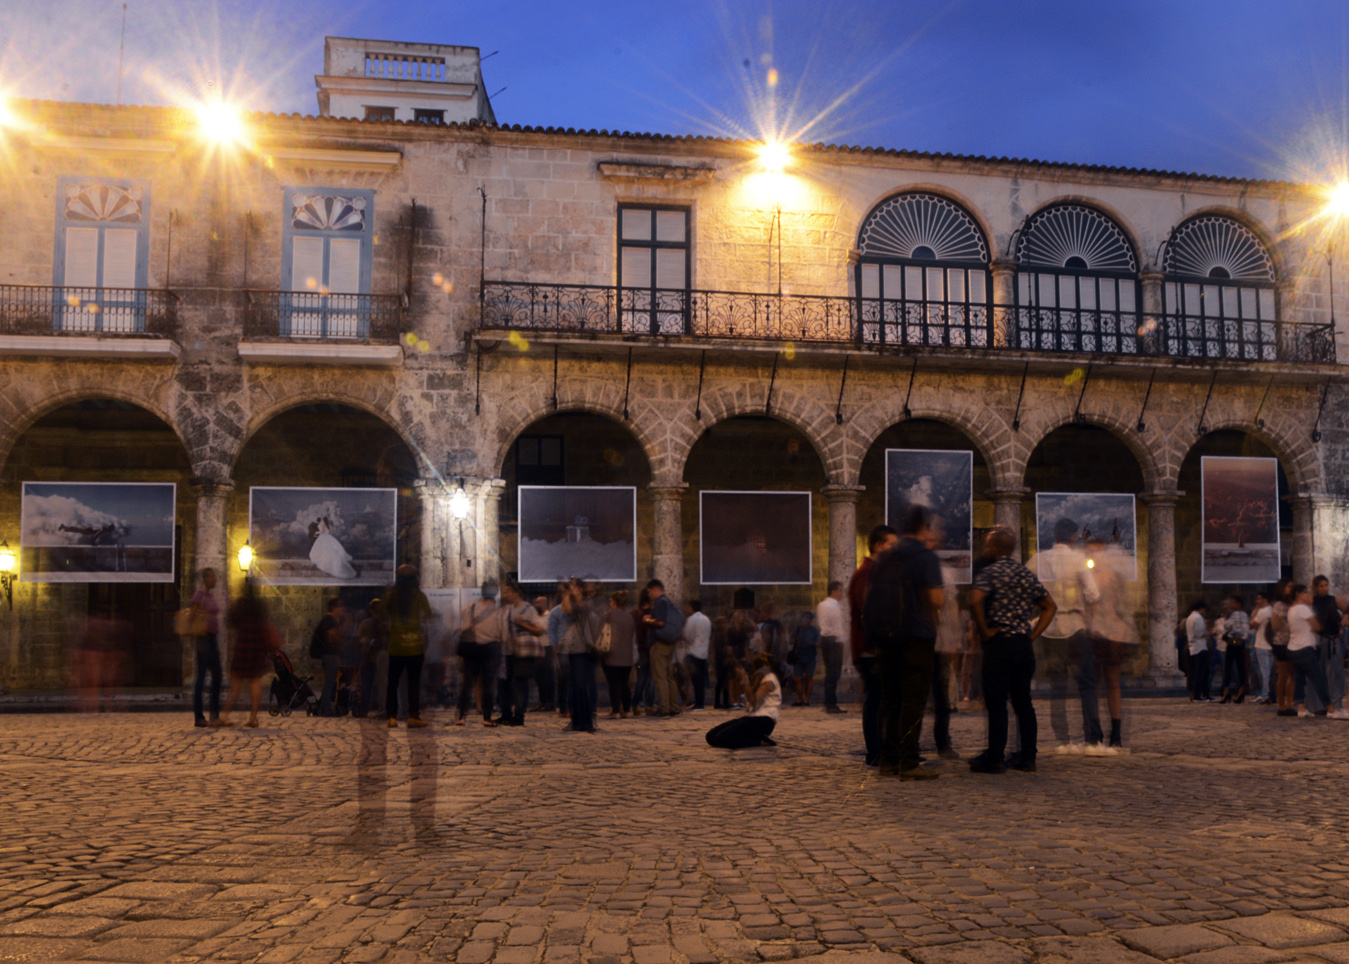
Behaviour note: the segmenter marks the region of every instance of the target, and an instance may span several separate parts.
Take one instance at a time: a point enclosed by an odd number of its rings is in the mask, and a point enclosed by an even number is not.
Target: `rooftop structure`
[[[434,124],[479,122],[496,123],[493,111],[483,86],[480,52],[477,47],[330,37],[325,38],[324,73],[315,77],[320,116],[378,121],[398,121]]]

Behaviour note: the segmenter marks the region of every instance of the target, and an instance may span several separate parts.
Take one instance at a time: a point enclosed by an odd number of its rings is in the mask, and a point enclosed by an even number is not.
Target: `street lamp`
[[[10,611],[12,611],[12,591],[13,583],[16,577],[16,556],[13,550],[8,546],[7,541],[0,541],[0,587],[4,591]]]
[[[460,477],[456,490],[451,497],[449,503],[450,515],[458,522],[459,554],[463,559],[465,568],[471,567],[472,561],[466,557],[464,550],[464,522],[469,516],[471,509],[471,502],[464,488],[464,480]]]
[[[250,544],[247,540],[244,545],[240,548],[237,554],[237,561],[240,569],[246,578],[249,575],[254,558],[254,554]]]
[[[221,148],[243,144],[247,138],[247,130],[240,108],[221,99],[211,99],[196,103],[192,107],[201,137]]]

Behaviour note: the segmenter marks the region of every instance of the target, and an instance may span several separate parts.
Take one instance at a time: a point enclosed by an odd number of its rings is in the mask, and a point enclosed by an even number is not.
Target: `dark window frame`
[[[692,207],[688,205],[626,202],[618,204],[616,222],[616,272],[621,328],[634,333],[667,334],[688,333],[690,324],[690,293],[692,289]],[[684,253],[684,284],[682,288],[662,288],[658,286],[657,251],[682,249]],[[636,287],[625,285],[623,277],[623,253],[625,248],[646,248],[649,252],[649,286]],[[658,211],[674,211],[684,214],[684,240],[679,242],[657,240]],[[650,216],[650,236],[646,239],[625,240],[623,232],[624,218],[627,211],[647,211]],[[673,316],[681,331],[671,332],[664,323]],[[640,321],[646,322],[639,328]]]

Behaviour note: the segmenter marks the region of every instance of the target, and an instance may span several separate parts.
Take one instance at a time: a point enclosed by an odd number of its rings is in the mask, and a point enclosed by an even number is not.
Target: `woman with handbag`
[[[209,721],[219,720],[222,671],[218,640],[220,604],[215,592],[217,577],[214,568],[205,568],[200,575],[200,586],[189,601],[186,634],[195,638],[195,662],[196,668],[193,707],[196,727],[207,727],[208,720],[204,712],[203,698],[207,674],[211,676]]]
[[[609,719],[627,718],[632,712],[632,698],[630,679],[634,662],[636,626],[632,615],[625,607],[628,596],[627,590],[620,590],[609,595],[610,609],[606,616],[606,622],[611,634],[610,650],[603,658],[603,667],[607,683],[612,711],[609,715]]]

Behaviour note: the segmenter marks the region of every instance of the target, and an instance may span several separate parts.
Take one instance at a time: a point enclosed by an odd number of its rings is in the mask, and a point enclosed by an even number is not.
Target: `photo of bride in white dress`
[[[329,518],[325,516],[317,519],[311,525],[313,541],[309,554],[310,560],[321,570],[336,578],[348,579],[356,576],[356,571],[351,564],[352,558],[342,545],[331,533],[331,523]]]
[[[387,585],[393,582],[397,551],[397,489],[267,487],[250,488],[250,542],[254,553],[253,578],[261,585]]]

